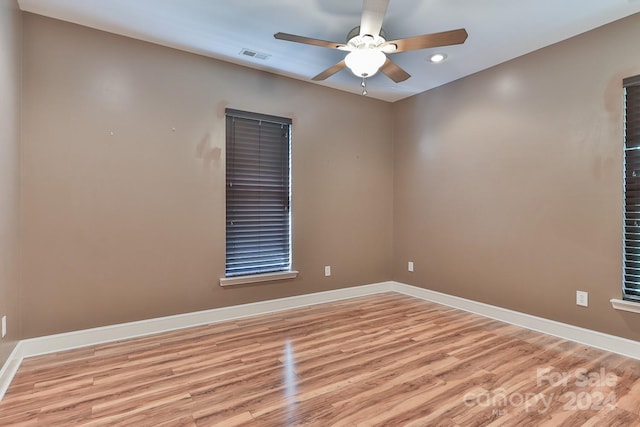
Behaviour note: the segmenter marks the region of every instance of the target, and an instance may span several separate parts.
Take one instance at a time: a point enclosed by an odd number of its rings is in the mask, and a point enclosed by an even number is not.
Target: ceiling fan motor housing
[[[353,47],[357,48],[361,46],[365,43],[367,43],[373,46],[380,46],[386,42],[386,34],[382,28],[378,35],[360,35],[360,26],[357,26],[348,33],[346,38],[347,44]],[[370,38],[365,36],[372,36]]]

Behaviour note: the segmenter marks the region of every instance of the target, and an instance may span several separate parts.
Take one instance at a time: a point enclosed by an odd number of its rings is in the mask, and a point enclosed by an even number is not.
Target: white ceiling
[[[18,0],[22,10],[126,36],[188,51],[303,80],[307,80],[342,59],[346,53],[336,50],[273,39],[273,34],[278,31],[344,43],[347,33],[360,22],[362,0]],[[464,45],[391,54],[391,59],[413,76],[397,85],[380,72],[368,80],[368,96],[393,102],[471,74],[640,11],[640,0],[391,0],[383,25],[389,40],[461,28],[468,30],[469,36]],[[360,94],[360,81],[346,69],[318,84]],[[431,64],[427,59],[435,51],[447,53],[449,59],[441,64]],[[239,54],[244,48],[269,55],[265,61]]]

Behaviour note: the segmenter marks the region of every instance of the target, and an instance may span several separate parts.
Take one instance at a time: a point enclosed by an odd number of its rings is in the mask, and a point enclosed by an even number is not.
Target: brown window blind
[[[640,75],[623,80],[625,105],[624,138],[624,221],[623,254],[623,298],[629,300],[640,301]]]
[[[290,141],[291,119],[226,109],[226,277],[274,272],[289,271],[291,266],[290,241]]]

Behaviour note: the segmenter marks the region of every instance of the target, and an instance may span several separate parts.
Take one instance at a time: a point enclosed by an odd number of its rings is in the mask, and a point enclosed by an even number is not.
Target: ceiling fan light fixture
[[[358,77],[367,78],[372,76],[377,73],[379,69],[386,62],[386,57],[384,53],[377,49],[357,49],[349,53],[345,58],[345,64],[352,72],[352,73]]]

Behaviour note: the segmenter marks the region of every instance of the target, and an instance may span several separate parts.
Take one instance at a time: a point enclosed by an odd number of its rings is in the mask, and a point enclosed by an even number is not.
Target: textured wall
[[[24,26],[24,281],[23,298],[24,338],[103,325],[384,281],[391,277],[392,201],[392,128],[388,124],[390,104],[78,26],[25,13]],[[224,107],[293,118],[293,267],[301,273],[295,281],[221,288],[217,280],[224,275],[225,230],[224,225]],[[324,278],[324,265],[332,265],[332,277]]]
[[[21,17],[14,0],[2,0],[0,4],[0,95],[0,157],[0,316],[7,315],[7,335],[0,343],[0,366],[4,363],[20,337],[19,292],[19,238],[20,186],[19,172],[20,112],[20,93]]]
[[[608,299],[621,297],[622,162],[622,78],[640,73],[636,42],[640,37],[640,15],[636,15],[431,91],[394,104],[395,125],[394,242],[394,279],[434,290],[633,339],[640,339],[639,315],[613,310]],[[589,291],[590,306],[584,309],[575,305],[575,290]],[[408,260],[415,261],[415,273],[407,273]]]

